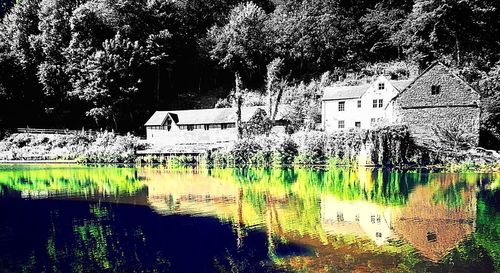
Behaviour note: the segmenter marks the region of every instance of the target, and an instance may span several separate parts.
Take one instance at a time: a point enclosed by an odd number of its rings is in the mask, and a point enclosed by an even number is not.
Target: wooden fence
[[[81,134],[81,133],[89,135],[93,135],[97,133],[98,133],[98,131],[92,130],[79,130],[59,129],[47,129],[27,128],[16,128],[15,127],[14,132],[18,133],[39,134],[60,134],[64,135],[77,134]]]

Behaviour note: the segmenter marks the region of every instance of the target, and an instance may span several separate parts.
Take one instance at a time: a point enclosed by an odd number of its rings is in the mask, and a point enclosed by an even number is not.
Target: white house
[[[236,128],[236,108],[214,108],[212,109],[178,110],[168,111],[156,111],[145,124],[147,140],[150,142],[170,144],[192,144],[215,143],[222,143],[236,140],[237,135]],[[266,115],[265,107],[261,106],[255,106],[253,107],[242,107],[242,122],[244,123],[249,121],[258,114]],[[280,109],[278,112],[275,125],[279,126],[284,124],[283,115],[284,109]]]
[[[340,235],[352,235],[360,237],[367,237],[378,245],[382,245],[396,235],[392,232],[391,213],[391,208],[381,206],[365,201],[347,201],[339,200],[332,196],[325,196],[321,198],[321,223],[324,230],[327,234]]]
[[[379,76],[376,80],[368,84],[353,86],[334,86],[325,88],[322,100],[322,128],[326,131],[335,131],[353,128],[368,129],[388,118],[386,114],[386,108],[389,103],[399,92],[407,87],[413,81],[409,80],[393,81],[383,76]]]

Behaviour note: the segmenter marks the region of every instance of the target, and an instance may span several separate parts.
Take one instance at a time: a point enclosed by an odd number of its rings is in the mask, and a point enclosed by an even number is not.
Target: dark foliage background
[[[245,88],[265,90],[266,64],[281,57],[289,84],[317,78],[328,70],[338,80],[350,73],[359,72],[371,64],[401,61],[413,63],[422,69],[435,60],[440,60],[453,67],[482,92],[485,102],[484,129],[494,136],[499,136],[500,110],[498,99],[500,91],[500,1],[491,0],[255,0],[253,4],[238,0],[16,0],[2,0],[0,6],[2,21],[0,25],[0,127],[21,127],[108,128],[122,132],[129,131],[142,132],[142,125],[152,112],[158,109],[196,108],[196,97],[206,96],[225,97],[234,86],[234,72],[240,72]]]

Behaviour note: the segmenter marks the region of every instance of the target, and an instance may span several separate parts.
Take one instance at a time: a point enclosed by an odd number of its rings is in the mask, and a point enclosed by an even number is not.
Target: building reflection
[[[394,237],[391,224],[391,209],[386,207],[364,201],[344,201],[338,200],[333,196],[321,197],[321,223],[323,228],[327,234],[336,235],[354,235],[360,237],[369,237],[376,245],[381,245],[387,242],[390,238]]]
[[[157,212],[163,214],[175,213],[218,217],[221,221],[233,223],[239,239],[238,244],[243,244],[245,229],[250,228],[264,229],[268,234],[270,247],[275,247],[275,241],[291,241],[316,246],[337,244],[339,238],[348,237],[371,241],[374,247],[369,248],[376,252],[378,246],[381,251],[387,246],[397,245],[401,242],[410,244],[421,256],[433,262],[439,262],[452,250],[473,233],[476,214],[475,176],[466,176],[455,174],[437,174],[417,176],[422,182],[412,187],[408,194],[394,197],[388,196],[374,200],[366,200],[382,187],[375,177],[387,177],[369,171],[362,178],[336,174],[339,178],[334,183],[349,183],[340,187],[344,189],[363,193],[352,194],[355,198],[345,198],[345,193],[338,195],[335,190],[331,191],[320,181],[331,179],[323,175],[317,176],[306,173],[295,175],[295,181],[280,180],[281,175],[264,172],[247,181],[231,170],[215,175],[182,172],[174,173],[151,172],[143,174],[147,180],[149,205]],[[394,195],[394,188],[385,188],[379,195]],[[395,199],[405,201],[392,203],[376,202]],[[400,176],[401,181],[408,181],[408,177]]]
[[[429,185],[420,185],[416,187],[409,197],[409,201],[406,205],[399,209],[393,225],[394,230],[396,234],[408,242],[414,247],[424,256],[432,261],[437,262],[446,256],[449,252],[472,234],[475,230],[476,208],[476,194],[474,190],[474,185],[458,179],[457,175],[447,174],[436,174]],[[437,197],[449,191],[449,196],[442,200]]]

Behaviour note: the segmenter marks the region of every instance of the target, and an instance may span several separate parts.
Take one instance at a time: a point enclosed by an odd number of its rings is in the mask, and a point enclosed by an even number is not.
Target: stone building
[[[386,113],[392,123],[406,124],[417,142],[424,144],[431,142],[453,141],[460,139],[468,142],[473,145],[477,145],[479,141],[480,111],[480,96],[477,91],[443,64],[436,61],[414,80],[408,86],[392,99],[386,109]]]

